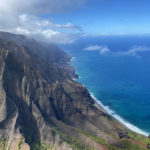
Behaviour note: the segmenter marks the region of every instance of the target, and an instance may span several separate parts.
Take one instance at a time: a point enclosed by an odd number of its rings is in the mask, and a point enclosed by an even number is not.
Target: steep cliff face
[[[94,149],[97,150],[129,149],[129,147],[133,149],[145,149],[149,141],[147,137],[138,136],[127,129],[111,117],[91,98],[87,89],[80,84],[71,79],[76,76],[73,69],[69,64],[70,57],[55,46],[51,44],[49,45],[39,43],[33,40],[27,39],[23,36],[6,33],[0,33],[0,113],[0,149],[5,150],[5,149],[16,150],[20,149],[42,150],[50,149],[59,150],[85,149],[90,150]]]

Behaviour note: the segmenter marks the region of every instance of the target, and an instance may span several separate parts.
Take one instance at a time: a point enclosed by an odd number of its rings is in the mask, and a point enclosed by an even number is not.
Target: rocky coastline
[[[24,36],[4,32],[0,32],[0,110],[0,150],[81,150],[144,150],[149,148],[150,139],[146,137],[131,131],[105,112],[103,108],[99,106],[89,93],[89,91],[79,83],[78,83],[72,79],[77,77],[74,70],[70,65],[70,57],[56,46],[52,44],[38,42],[32,39],[29,39]]]

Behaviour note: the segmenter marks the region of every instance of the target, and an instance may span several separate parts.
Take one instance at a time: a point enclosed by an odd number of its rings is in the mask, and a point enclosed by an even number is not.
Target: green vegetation
[[[133,133],[135,132],[130,132],[129,130],[128,134],[131,139],[133,139],[137,140],[137,141],[142,143],[146,145],[149,143],[150,143],[150,139],[139,134]]]
[[[102,145],[108,149],[109,150],[146,150],[146,146],[149,142],[150,144],[150,139],[141,135],[137,134],[133,132],[128,131],[128,133],[129,139],[124,139],[120,140],[120,143],[122,143],[122,148],[119,148],[109,144],[104,140],[100,138],[95,137],[79,129],[75,129],[79,132],[85,136],[89,137],[90,138],[94,141]],[[89,148],[84,145],[81,141],[75,138],[71,138],[67,136],[67,135],[62,132],[57,128],[54,127],[53,130],[61,136],[64,142],[68,143],[74,150],[94,150],[93,148]],[[31,146],[31,150],[52,150],[52,148],[44,143],[44,142],[37,140],[29,146]],[[5,147],[5,140],[3,139],[2,138],[0,146],[0,150],[4,150],[3,147]],[[20,150],[20,147],[22,143],[21,139],[18,145],[18,150]],[[30,136],[27,138],[30,139]]]
[[[95,150],[93,148],[89,148],[82,144],[80,140],[79,142],[79,140],[75,138],[71,138],[67,136],[58,129],[57,128],[53,128],[55,132],[59,134],[60,136],[61,134],[62,139],[67,143],[75,150]]]
[[[6,140],[2,137],[0,140],[0,150],[2,150],[6,149]]]
[[[145,150],[147,149],[137,144],[132,144],[131,142],[124,140],[122,140],[122,142],[124,146],[123,150]]]
[[[84,132],[85,131],[79,130],[78,129],[79,132],[86,136],[90,138],[96,142],[102,145],[103,145],[110,150],[119,150],[117,148],[109,144],[102,139],[101,138],[97,138],[89,134]]]
[[[23,137],[22,137],[19,142],[17,146],[17,150],[20,150],[21,148],[21,146],[23,142]]]
[[[51,146],[49,146],[43,142],[40,142],[40,150],[53,150],[49,147]]]
[[[52,148],[48,145],[41,141],[37,141],[37,143],[33,143],[31,146],[31,150],[52,150]]]
[[[129,134],[130,140],[125,139],[121,140],[122,146],[122,148],[118,148],[111,145],[107,143],[107,142],[100,138],[97,138],[89,134],[84,132],[84,131],[78,129],[79,132],[95,141],[96,142],[100,144],[105,146],[108,150],[146,150],[146,146],[149,142],[150,144],[150,139],[148,139],[148,138],[138,134],[131,132],[129,132]],[[137,144],[135,143],[136,141],[137,143]]]

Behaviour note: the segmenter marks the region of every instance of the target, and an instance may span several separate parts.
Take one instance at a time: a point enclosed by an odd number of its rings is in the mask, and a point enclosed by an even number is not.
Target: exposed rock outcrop
[[[106,113],[91,97],[87,89],[80,84],[71,79],[76,76],[73,69],[69,64],[70,57],[55,46],[53,45],[44,45],[33,40],[27,39],[23,36],[6,33],[0,33],[0,47],[0,136],[1,140],[0,149],[6,149],[15,150],[17,146],[20,149],[42,150],[49,149],[59,150],[86,149],[88,150],[93,149],[97,150],[120,149],[128,149],[129,144],[134,145],[133,143],[139,140],[125,134],[129,131],[130,135],[134,134]],[[138,147],[145,148],[146,145],[139,144]],[[24,139],[19,143],[20,139]]]

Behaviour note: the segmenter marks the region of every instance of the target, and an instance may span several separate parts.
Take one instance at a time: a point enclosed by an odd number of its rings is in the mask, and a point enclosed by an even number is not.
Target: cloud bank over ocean
[[[126,56],[130,56],[140,58],[142,53],[146,52],[150,52],[150,47],[146,46],[133,46],[129,49],[125,51],[118,51],[120,50],[113,52],[115,51],[113,51],[105,45],[106,46],[98,45],[91,45],[86,47],[85,46],[84,51],[94,52],[92,51],[97,51],[102,55],[110,54],[112,57],[117,57]]]
[[[117,56],[139,56],[139,53],[146,52],[150,52],[150,47],[142,46],[135,46],[133,47],[127,51],[123,52],[124,51],[120,52],[117,52]]]
[[[46,1],[40,0],[31,0],[28,2],[25,0],[0,0],[0,30],[5,31],[11,32],[19,34],[22,34],[36,38],[56,43],[70,43],[74,41],[78,36],[82,35],[82,30],[79,26],[75,25],[70,22],[66,22],[66,24],[61,24],[55,23],[51,21],[50,17],[46,18],[40,16],[55,13],[62,13],[67,11],[71,11],[75,9],[84,3],[85,3],[85,0],[82,1],[78,0],[54,0],[56,1],[50,0],[44,0]]]
[[[93,45],[91,46],[89,46],[83,49],[86,51],[100,51],[98,52],[102,55],[104,55],[110,52],[110,50],[107,46]]]

